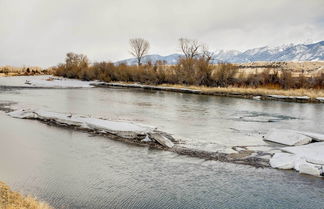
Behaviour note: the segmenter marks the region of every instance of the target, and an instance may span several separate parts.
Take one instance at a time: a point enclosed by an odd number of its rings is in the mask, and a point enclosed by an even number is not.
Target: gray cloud
[[[185,37],[197,39],[209,45],[211,50],[224,49],[244,49],[266,45],[272,45],[317,41],[324,37],[324,2],[320,0],[227,0],[139,0],[135,1],[131,0],[58,0],[54,1],[44,0],[0,0],[0,50],[0,65],[30,65],[51,66],[63,61],[66,53],[71,51],[88,55],[91,60],[95,61],[108,60],[112,61],[129,57],[128,48],[128,40],[133,37],[142,37],[150,41],[151,45],[150,53],[168,54],[178,52],[177,41],[179,37]]]

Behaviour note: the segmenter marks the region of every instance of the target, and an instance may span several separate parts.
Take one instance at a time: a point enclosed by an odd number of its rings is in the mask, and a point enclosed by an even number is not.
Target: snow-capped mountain
[[[143,57],[142,62],[142,63],[146,63],[150,61],[150,62],[154,63],[157,61],[164,61],[168,64],[176,64],[179,58],[180,57],[183,55],[179,54],[173,54],[165,56],[162,56],[157,54],[153,54],[151,55],[147,55]],[[116,62],[117,64],[124,63],[128,65],[136,65],[137,63],[137,59],[133,58],[129,58],[131,59],[127,59]]]
[[[221,50],[214,53],[214,63],[220,62],[241,63],[260,61],[324,61],[324,41],[311,44],[296,44],[285,45],[277,47],[263,47],[251,49],[242,52],[235,50]],[[175,64],[182,55],[180,54],[172,54],[167,56],[155,55],[148,55],[143,58],[143,63],[150,61],[154,63],[158,60],[164,61],[168,64]],[[131,65],[136,64],[136,59],[132,58],[130,59],[122,60],[116,63],[125,63]]]

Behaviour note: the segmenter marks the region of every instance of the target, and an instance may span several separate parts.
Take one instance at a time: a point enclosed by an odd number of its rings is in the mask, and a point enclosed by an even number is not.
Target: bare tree
[[[202,45],[202,49],[201,52],[202,50],[201,56],[208,62],[206,63],[211,63],[213,59],[214,53],[210,51],[207,45]]]
[[[199,55],[199,50],[201,46],[197,40],[193,40],[182,38],[179,39],[180,45],[180,47],[182,51],[187,59],[192,59]]]
[[[86,55],[73,53],[74,52],[71,52],[66,54],[66,60],[65,58],[66,64],[66,66],[72,66],[81,68],[85,68],[88,67],[89,63],[89,61]]]
[[[148,53],[150,46],[149,42],[141,38],[137,38],[133,39],[130,39],[130,45],[131,49],[130,52],[137,60],[137,64],[140,66],[142,64],[141,61],[144,55],[146,55]]]

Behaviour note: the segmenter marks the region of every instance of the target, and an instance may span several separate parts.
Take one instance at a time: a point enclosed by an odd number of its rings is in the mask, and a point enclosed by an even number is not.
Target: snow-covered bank
[[[98,84],[101,82],[93,81],[83,81],[75,79],[70,79],[59,77],[47,75],[43,75],[41,76],[21,76],[5,77],[1,77],[0,80],[0,86],[14,87],[33,88],[89,88],[93,87],[94,84]]]

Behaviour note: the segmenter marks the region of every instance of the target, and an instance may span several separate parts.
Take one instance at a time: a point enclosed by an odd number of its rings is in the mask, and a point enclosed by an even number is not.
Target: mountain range
[[[284,45],[276,47],[268,47],[268,46],[257,48],[250,49],[243,52],[236,50],[222,50],[214,52],[213,61],[215,63],[221,62],[240,63],[244,63],[260,61],[324,61],[324,40],[316,43],[310,44],[296,44]],[[166,56],[162,56],[157,54],[151,54],[143,57],[143,63],[150,61],[154,63],[159,60],[164,61],[168,64],[175,64],[179,58],[184,55],[178,54],[171,54]],[[131,58],[115,62],[118,63],[125,63],[129,65],[133,65],[137,63],[135,58]]]

